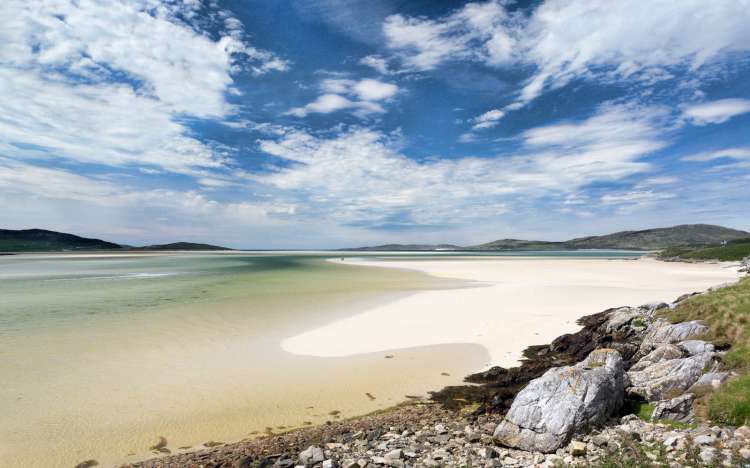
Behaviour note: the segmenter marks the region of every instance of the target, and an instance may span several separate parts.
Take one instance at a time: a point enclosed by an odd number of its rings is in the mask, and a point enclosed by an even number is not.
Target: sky
[[[579,0],[440,2],[393,0],[2,0],[0,12],[0,227],[53,229],[135,245],[179,241],[209,242],[241,248],[333,248],[396,242],[475,244],[501,238],[553,240],[686,223],[712,223],[750,231],[750,0]]]

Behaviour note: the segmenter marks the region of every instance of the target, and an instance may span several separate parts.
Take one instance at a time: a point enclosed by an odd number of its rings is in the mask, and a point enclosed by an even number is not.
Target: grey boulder
[[[323,462],[325,458],[323,450],[319,447],[315,446],[310,446],[299,454],[299,460],[305,465],[312,465]]]
[[[637,371],[642,370],[654,364],[668,360],[681,358],[685,356],[685,353],[683,349],[675,345],[669,344],[665,344],[659,346],[643,357],[630,368],[630,371]]]
[[[641,350],[644,354],[663,344],[674,344],[688,340],[706,333],[708,331],[708,327],[699,321],[691,321],[672,324],[663,319],[657,319],[654,323],[650,325],[645,335],[641,346]]]
[[[659,401],[656,405],[651,416],[652,421],[667,420],[682,422],[690,422],[693,418],[692,405],[693,399],[693,395],[688,393],[672,399]]]
[[[651,364],[639,370],[631,370],[627,374],[630,385],[628,393],[638,395],[650,401],[657,401],[665,399],[670,395],[682,393],[698,381],[703,374],[714,366],[714,353],[709,352],[683,358],[671,359]]]
[[[687,340],[679,343],[678,346],[681,348],[691,356],[708,352],[714,352],[715,348],[713,344],[700,340]]]
[[[494,435],[498,442],[506,446],[531,451],[550,453],[565,445],[575,434],[602,423],[622,406],[624,394],[624,374],[622,357],[617,351],[610,349],[599,349],[590,353],[585,360],[573,366],[549,369],[544,375],[531,381],[515,398],[504,420],[497,426]]]

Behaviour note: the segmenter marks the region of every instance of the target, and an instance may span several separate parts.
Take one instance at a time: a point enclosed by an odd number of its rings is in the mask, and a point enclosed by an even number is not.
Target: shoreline
[[[487,349],[490,358],[483,368],[499,365],[506,367],[517,365],[527,347],[542,342],[549,342],[559,335],[578,331],[576,321],[581,317],[615,306],[648,304],[676,298],[688,290],[704,290],[715,285],[738,280],[740,274],[732,263],[718,264],[676,264],[648,258],[620,261],[601,258],[533,258],[523,257],[437,258],[428,260],[365,258],[328,261],[336,264],[414,270],[436,278],[463,281],[466,287],[433,291],[420,291],[342,319],[284,339],[281,344],[283,350],[293,354],[321,357],[343,357],[378,352],[388,352],[409,347],[448,344],[478,344]]]
[[[454,436],[461,431],[467,431],[462,437],[470,437],[470,425],[476,432],[477,443],[494,445],[492,433],[500,417],[507,409],[518,391],[530,380],[540,375],[549,368],[576,362],[587,345],[581,342],[590,338],[590,331],[600,326],[614,309],[610,308],[592,315],[580,317],[578,322],[582,327],[578,334],[562,334],[548,344],[531,346],[522,351],[525,358],[522,366],[507,369],[494,367],[487,372],[469,375],[465,379],[468,385],[444,388],[431,394],[430,400],[408,400],[374,412],[341,420],[330,421],[318,426],[298,428],[279,434],[267,435],[206,449],[148,459],[124,466],[131,468],[167,468],[177,466],[201,467],[205,466],[268,467],[290,466],[297,453],[311,446],[325,446],[325,452],[348,451],[347,447],[374,440],[397,440],[399,432],[418,436],[419,432],[440,434],[438,428],[445,426],[449,433],[452,427]],[[505,380],[516,385],[503,396],[505,400],[499,405],[486,405],[487,391],[497,392],[497,382]],[[542,351],[564,342],[568,344],[577,338],[580,342],[566,351],[554,352],[549,355]],[[495,450],[493,457],[517,456],[524,451]],[[486,393],[478,392],[468,397],[460,392],[467,389],[483,389]],[[726,284],[712,286],[698,292],[702,294],[726,286]],[[697,292],[687,292],[677,297],[677,302]],[[441,446],[445,441],[441,439],[429,439]],[[459,404],[455,405],[446,404],[449,400]],[[476,403],[484,399],[485,403]]]
[[[242,459],[253,460],[263,459],[276,455],[280,451],[295,453],[310,445],[321,444],[334,439],[334,435],[361,431],[363,427],[379,425],[386,428],[398,424],[414,425],[438,419],[445,419],[462,421],[466,416],[466,411],[462,412],[459,407],[472,401],[463,392],[488,386],[491,379],[487,374],[478,373],[466,377],[464,382],[474,382],[480,385],[449,386],[431,393],[430,400],[405,401],[378,411],[340,421],[329,421],[319,426],[299,428],[283,433],[263,436],[217,447],[146,460],[128,465],[134,467],[166,467],[175,462],[178,466],[197,466],[207,461],[235,459],[237,466],[252,466],[241,464]],[[524,363],[532,362],[537,357],[532,355],[539,348],[546,348],[548,345],[538,346],[541,340],[537,340],[534,345],[527,346],[519,354],[525,357]],[[527,377],[552,366],[552,359],[541,359],[539,366],[532,365]],[[599,313],[592,315],[579,315],[576,328],[581,331],[581,321],[607,312],[600,309]],[[552,343],[566,336],[575,336],[560,333],[546,342]],[[458,399],[462,401],[458,407],[451,408],[446,402]],[[701,289],[701,293],[728,283],[714,284]],[[694,292],[682,290],[675,297]],[[477,401],[487,396],[475,394]],[[477,411],[477,403],[472,403],[470,407]],[[519,389],[514,387],[510,400]],[[493,369],[497,369],[498,363],[491,362]],[[737,272],[734,283],[742,276]],[[724,264],[723,267],[735,266],[732,264]],[[509,370],[521,369],[517,367]]]

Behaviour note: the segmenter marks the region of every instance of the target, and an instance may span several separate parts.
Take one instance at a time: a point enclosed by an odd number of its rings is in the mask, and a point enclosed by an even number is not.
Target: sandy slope
[[[371,309],[359,314],[286,339],[282,343],[282,348],[290,353],[317,356],[344,356],[418,346],[453,343],[475,343],[486,347],[491,358],[487,365],[511,366],[520,358],[522,350],[529,345],[547,343],[561,334],[578,330],[575,322],[579,317],[617,306],[672,301],[681,294],[736,280],[738,276],[737,268],[724,264],[693,264],[660,262],[651,259],[623,260],[564,258],[484,258],[397,260],[347,259],[343,263],[382,267],[415,269],[437,277],[458,278],[482,283],[462,289],[424,291]]]

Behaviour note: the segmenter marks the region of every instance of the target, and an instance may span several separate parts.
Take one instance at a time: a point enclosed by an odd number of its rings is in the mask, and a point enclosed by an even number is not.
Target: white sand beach
[[[437,277],[461,279],[476,282],[475,286],[458,289],[423,291],[370,309],[357,315],[290,337],[282,342],[283,350],[296,354],[325,357],[339,357],[437,344],[468,343],[483,345],[488,351],[490,358],[486,365],[512,366],[518,361],[524,348],[530,345],[547,343],[559,335],[578,330],[577,318],[613,307],[672,301],[682,294],[734,281],[738,278],[737,266],[729,264],[708,264],[666,263],[647,258],[636,260],[526,257],[407,259],[382,259],[368,258],[336,260],[345,264],[418,270]]]

